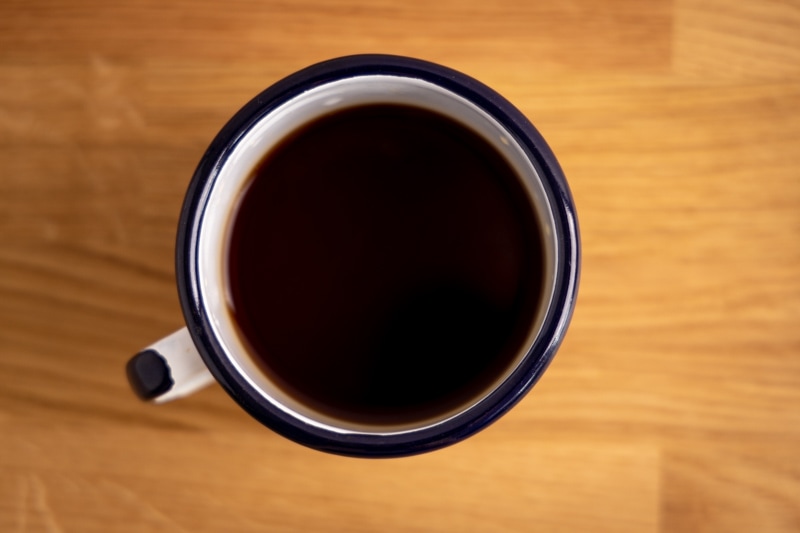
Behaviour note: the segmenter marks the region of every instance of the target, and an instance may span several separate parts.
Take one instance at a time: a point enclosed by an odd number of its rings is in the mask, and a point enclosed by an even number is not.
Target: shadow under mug
[[[178,289],[186,327],[146,348],[129,361],[126,374],[133,389],[143,399],[161,403],[189,394],[216,380],[240,406],[264,425],[296,442],[326,452],[362,457],[401,456],[429,451],[458,442],[492,423],[519,401],[543,374],[564,336],[575,303],[580,263],[579,236],[573,201],[561,169],[545,141],[522,113],[496,92],[468,76],[437,64],[404,57],[381,55],[359,55],[335,59],[310,66],[274,84],[245,105],[219,132],[197,167],[185,198],[178,229],[176,257]],[[437,114],[480,139],[512,169],[522,198],[535,217],[541,266],[534,274],[538,295],[510,356],[476,388],[447,407],[422,411],[417,415],[373,422],[321,410],[283,386],[280,377],[266,371],[231,311],[228,256],[233,222],[242,196],[265,157],[310,124],[343,111],[372,106],[391,106]],[[453,334],[459,336],[484,327],[480,319],[461,324],[448,321]],[[489,248],[481,260],[490,262],[503,248]],[[447,322],[431,311],[429,325]],[[504,235],[489,235],[489,242],[503,244]],[[447,364],[459,366],[458,352]],[[438,209],[448,211],[451,202],[445,200]],[[449,351],[439,341],[439,351]],[[424,374],[424,364],[414,372]]]

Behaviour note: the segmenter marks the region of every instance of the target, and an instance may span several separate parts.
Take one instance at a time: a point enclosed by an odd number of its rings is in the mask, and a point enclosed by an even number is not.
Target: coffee
[[[403,105],[371,104],[336,111],[307,123],[270,150],[255,168],[242,191],[231,223],[227,262],[230,313],[254,361],[268,378],[296,401],[329,417],[367,425],[403,425],[441,416],[482,396],[515,361],[534,321],[542,291],[544,261],[540,228],[525,189],[513,168],[493,146],[469,128],[438,112]]]

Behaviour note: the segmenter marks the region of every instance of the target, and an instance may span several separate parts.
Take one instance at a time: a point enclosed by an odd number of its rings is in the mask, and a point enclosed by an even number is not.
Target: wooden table
[[[0,3],[0,532],[216,531],[671,532],[800,531],[800,2],[779,0],[442,1],[270,0],[140,2],[7,0]],[[138,402],[128,390],[122,368],[132,352],[182,326],[173,273],[173,243],[183,192],[206,145],[229,116],[258,91],[299,68],[326,58],[358,52],[385,52],[420,57],[455,67],[491,85],[519,106],[543,132],[563,164],[578,206],[584,245],[582,285],[572,327],[552,367],[531,394],[511,414],[467,442],[423,456],[389,460],[353,460],[305,449],[270,432],[242,412],[218,386],[188,399],[155,408]]]

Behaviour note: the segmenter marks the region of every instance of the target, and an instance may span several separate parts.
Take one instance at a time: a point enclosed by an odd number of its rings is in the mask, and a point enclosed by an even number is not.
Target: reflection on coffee
[[[541,294],[543,253],[539,226],[522,183],[502,155],[479,135],[444,115],[410,106],[374,104],[337,111],[311,122],[279,143],[258,164],[244,190],[233,219],[227,260],[231,313],[252,356],[266,375],[297,401],[320,413],[359,424],[400,425],[438,416],[481,396],[514,361],[528,335]]]

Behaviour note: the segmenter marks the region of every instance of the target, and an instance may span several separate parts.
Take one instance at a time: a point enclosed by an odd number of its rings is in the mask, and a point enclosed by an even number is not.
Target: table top
[[[0,531],[481,531],[618,532],[797,531],[800,527],[800,7],[797,1],[689,0],[531,2],[306,0],[136,2],[28,0],[0,3]],[[422,456],[384,460],[351,459],[309,450],[275,434],[244,414],[218,385],[161,407],[141,403],[130,393],[122,370],[131,353],[183,326],[173,271],[174,240],[181,201],[194,168],[220,126],[252,96],[289,73],[326,58],[365,51],[409,55],[448,65],[486,82],[519,107],[546,137],[564,168],[576,201],[583,239],[583,271],[573,323],[551,367],[533,391],[503,419],[465,442]]]

